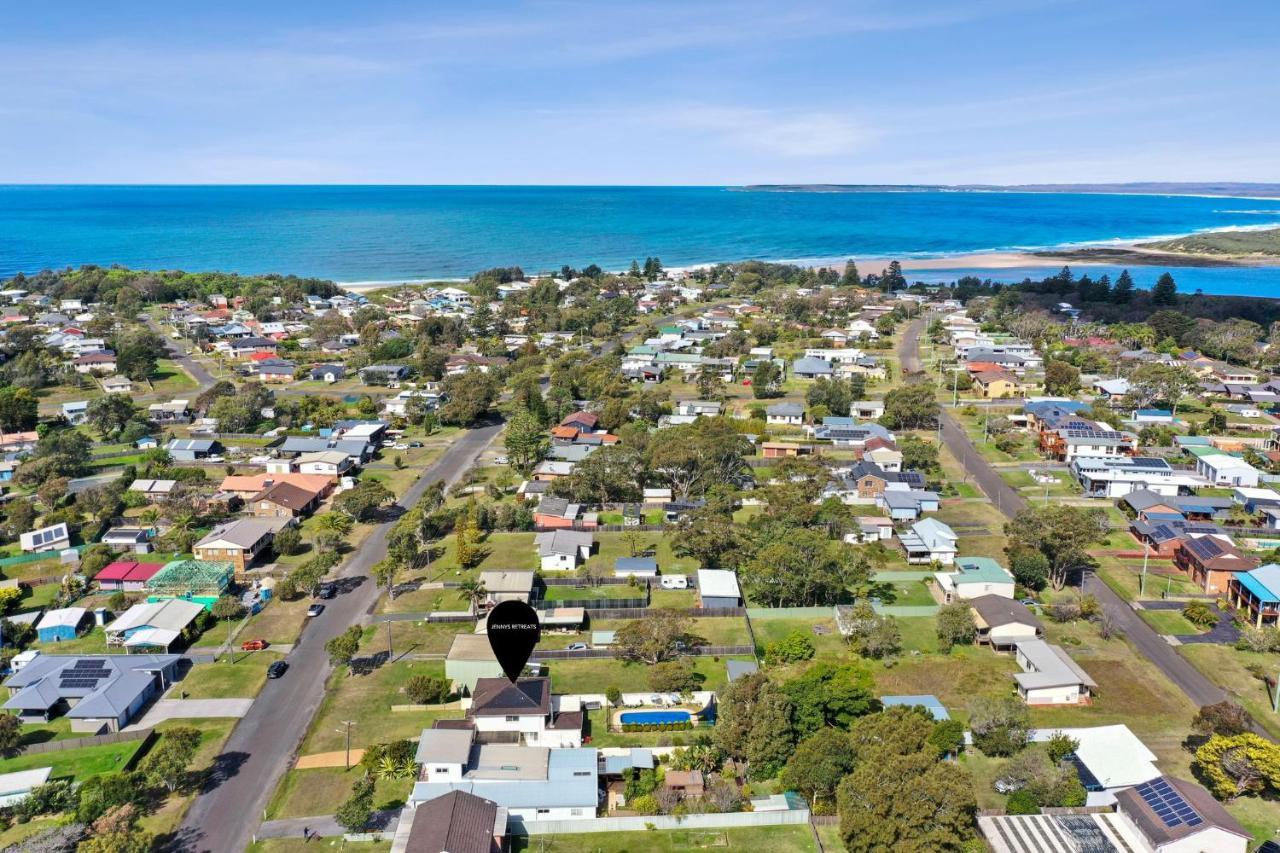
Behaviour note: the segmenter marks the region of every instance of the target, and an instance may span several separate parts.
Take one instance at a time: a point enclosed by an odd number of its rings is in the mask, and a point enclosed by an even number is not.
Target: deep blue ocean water
[[[486,267],[517,264],[532,272],[596,263],[612,270],[654,254],[669,266],[753,258],[777,260],[928,256],[1162,236],[1226,227],[1255,227],[1280,223],[1280,201],[1176,196],[929,192],[740,192],[724,188],[590,187],[184,186],[0,186],[0,275],[88,263],[148,268],[294,273],[352,282],[464,277]],[[1181,290],[1280,296],[1280,267],[1243,269],[1174,269]],[[967,270],[1007,280],[1021,278],[1025,271]],[[1133,269],[1139,284],[1154,280],[1161,270]],[[934,280],[952,276],[930,272],[910,277]]]

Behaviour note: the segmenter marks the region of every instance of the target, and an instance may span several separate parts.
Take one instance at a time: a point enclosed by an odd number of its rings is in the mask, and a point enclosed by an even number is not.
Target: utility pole
[[[392,628],[392,620],[389,619],[386,621],[389,662],[394,659]]]
[[[959,367],[953,368],[953,401],[952,408],[956,408],[958,405],[958,379]]]
[[[1150,551],[1150,543],[1144,541],[1144,558],[1140,578],[1140,595],[1145,595],[1145,582],[1147,574],[1148,562]]]
[[[345,769],[349,770],[351,766],[350,760],[351,742],[351,728],[355,723],[355,721],[348,720],[341,723],[345,726],[346,745],[345,758]],[[341,734],[344,731],[340,728],[337,732]]]

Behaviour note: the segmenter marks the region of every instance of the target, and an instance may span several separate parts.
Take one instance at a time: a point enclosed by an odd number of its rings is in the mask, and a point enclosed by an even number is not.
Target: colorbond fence
[[[526,821],[517,817],[509,817],[508,830],[517,835],[544,835],[569,833],[622,832],[644,831],[651,828],[659,830],[682,829],[717,829],[785,825],[803,825],[809,822],[810,813],[808,809],[779,811],[694,814],[682,816],[656,815],[625,817],[609,817],[573,820]]]

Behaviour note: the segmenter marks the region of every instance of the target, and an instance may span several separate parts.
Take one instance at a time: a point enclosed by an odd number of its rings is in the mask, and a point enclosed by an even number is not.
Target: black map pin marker
[[[500,603],[489,613],[487,621],[487,635],[492,649],[506,676],[514,685],[540,638],[540,625],[536,611],[526,603],[518,600],[509,600]]]

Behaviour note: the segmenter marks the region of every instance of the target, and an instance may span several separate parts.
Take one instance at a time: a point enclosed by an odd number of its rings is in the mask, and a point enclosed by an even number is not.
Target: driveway
[[[311,620],[287,659],[291,667],[281,679],[269,681],[228,740],[169,848],[184,851],[238,851],[247,848],[272,793],[291,762],[320,703],[331,668],[324,645],[351,625],[367,623],[381,590],[368,578],[370,567],[386,556],[386,538],[394,521],[387,521],[374,531],[341,569],[338,576],[357,580],[329,603],[323,615]],[[494,423],[465,432],[410,488],[398,505],[408,508],[417,503],[431,482],[455,482],[501,432],[502,423]]]
[[[151,727],[171,719],[220,718],[242,718],[247,714],[254,700],[250,699],[162,699],[157,701],[140,720],[126,727],[127,730]]]

